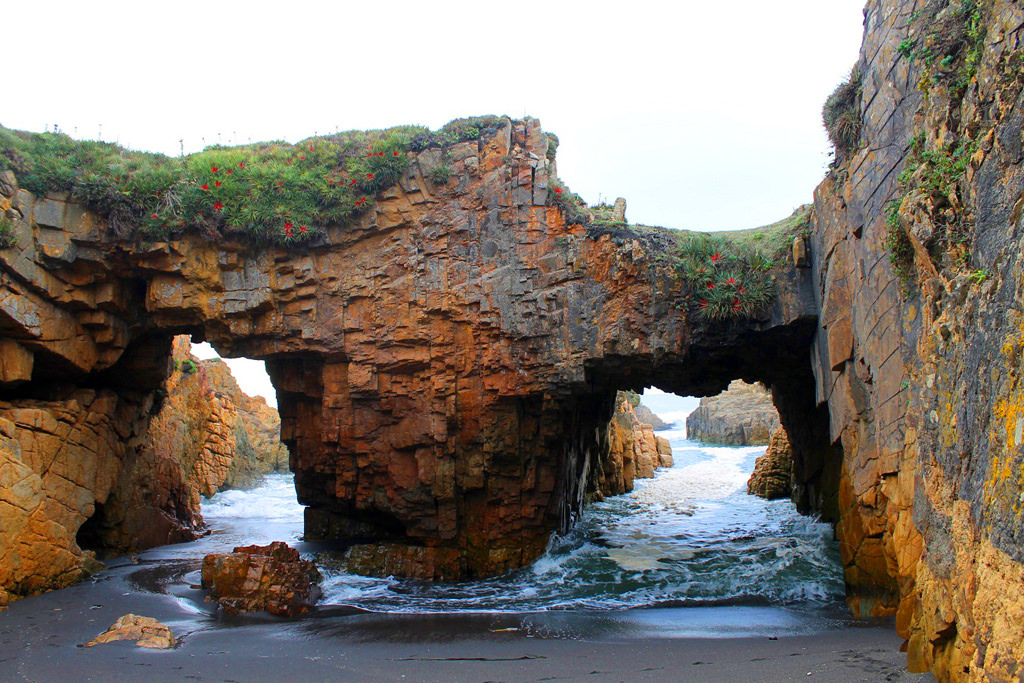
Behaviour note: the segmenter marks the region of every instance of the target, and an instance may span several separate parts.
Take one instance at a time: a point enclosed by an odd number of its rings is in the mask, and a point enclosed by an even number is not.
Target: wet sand
[[[187,582],[196,580],[196,562],[114,567],[82,585],[14,602],[0,617],[0,681],[184,681],[343,680],[370,681],[798,681],[935,681],[930,675],[907,674],[899,638],[891,626],[854,626],[809,634],[785,635],[784,623],[778,636],[694,638],[688,623],[701,614],[691,608],[616,612],[452,615],[381,615],[345,608],[327,608],[308,618],[288,620],[262,616],[224,617]],[[168,625],[181,642],[170,651],[144,650],[127,641],[81,648],[120,616],[129,612],[152,617]],[[736,619],[771,617],[733,608]]]

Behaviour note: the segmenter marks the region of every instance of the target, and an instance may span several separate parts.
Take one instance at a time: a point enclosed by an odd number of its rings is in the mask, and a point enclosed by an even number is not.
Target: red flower
[[[708,282],[706,286],[707,286],[707,289],[711,290],[715,288],[715,284],[712,282]]]
[[[184,221],[182,221],[181,224],[182,227],[186,226],[186,222]]]
[[[224,206],[221,202],[216,202],[214,205],[214,209],[220,211],[218,210],[223,210]]]
[[[301,160],[305,160],[306,159],[305,155],[300,155],[299,157]]]
[[[306,233],[308,230],[307,226],[303,225],[301,226],[300,227],[300,232],[302,233]]]
[[[333,180],[329,180],[327,181],[328,185],[329,185],[333,186],[334,182]]]
[[[732,307],[732,311],[735,312],[739,312],[743,309],[741,303],[738,299],[733,301]]]
[[[278,184],[279,186],[283,186],[284,185],[284,181],[280,180],[279,179]]]
[[[158,217],[158,215],[156,214],[152,214],[151,218],[153,219],[157,219]]]
[[[730,277],[723,283],[726,285],[734,287],[738,284],[734,277]]]
[[[210,189],[209,188],[208,184],[203,184],[201,187],[201,189],[206,190]]]
[[[354,186],[355,185],[357,184],[357,181],[354,179],[352,179],[351,182]]]
[[[558,188],[557,188],[554,190],[556,194],[561,194],[562,192],[562,190]]]
[[[284,229],[287,231],[292,229],[293,225],[291,221],[287,221],[284,225]]]
[[[217,173],[218,171],[218,167],[214,166],[210,168],[213,173]]]
[[[375,155],[374,154],[372,151],[368,151],[366,155],[367,157],[371,157]]]
[[[397,157],[399,156],[399,152],[397,151],[393,151],[393,156]]]
[[[723,257],[721,253],[716,253],[710,256],[711,260],[713,263],[717,263],[721,261]]]
[[[366,197],[362,197],[354,203],[358,206],[364,205]]]
[[[239,164],[240,169],[241,168],[244,168],[246,164],[246,162],[245,161],[241,161]]]
[[[219,181],[216,181],[215,183],[215,187],[219,187],[223,184]]]
[[[374,174],[372,173],[368,173],[367,176],[369,179],[373,179],[374,178]]]
[[[226,173],[229,174],[227,175],[233,174],[233,169],[227,169]]]
[[[309,151],[313,151],[313,145],[311,142],[309,145]]]
[[[377,153],[377,156],[379,156],[383,157],[385,155],[383,151]]]
[[[699,305],[699,308],[702,310],[707,308],[709,301],[706,299],[701,298]]]

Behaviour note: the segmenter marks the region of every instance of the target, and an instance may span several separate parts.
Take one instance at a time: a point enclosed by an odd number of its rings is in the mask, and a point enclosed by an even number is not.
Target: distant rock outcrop
[[[663,420],[648,407],[642,403],[637,403],[634,407],[634,411],[638,419],[644,423],[649,425],[656,431],[669,428],[671,425]]]
[[[793,460],[792,449],[785,430],[779,426],[772,434],[768,448],[765,453],[756,460],[754,470],[748,481],[747,488],[748,494],[755,495],[771,500],[781,498],[789,498],[792,494],[793,472]]]
[[[687,437],[691,440],[737,446],[768,444],[772,432],[780,426],[778,413],[767,390],[762,385],[745,383],[741,380],[736,380],[729,384],[728,390],[716,396],[702,398],[699,407],[687,417]]]
[[[618,392],[616,399],[615,411],[608,428],[609,454],[602,464],[597,491],[599,495],[618,495],[632,490],[634,479],[653,477],[656,469],[660,467],[670,467],[673,463],[671,448],[667,439],[655,435],[654,428],[639,417],[636,409],[639,404],[636,394],[631,392]]]
[[[191,343],[188,335],[174,338],[173,361],[174,370],[167,382],[167,398],[151,424],[151,446],[171,459],[176,455],[182,466],[189,492],[189,506],[198,512],[202,496],[210,497],[221,489],[251,487],[263,474],[288,471],[288,453],[280,438],[280,419],[276,410],[270,407],[262,397],[251,397],[242,392],[226,364],[219,359],[199,360],[191,355]]]

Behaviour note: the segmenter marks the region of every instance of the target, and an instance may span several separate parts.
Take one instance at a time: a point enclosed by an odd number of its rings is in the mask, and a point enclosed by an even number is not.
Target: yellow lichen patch
[[[991,442],[994,448],[1003,443],[1006,447],[999,453],[993,452],[989,475],[985,485],[985,502],[990,504],[1000,499],[1011,502],[1013,511],[1019,514],[1024,510],[1024,501],[1020,495],[1024,488],[1024,461],[1017,465],[1014,452],[1024,444],[1024,393],[1015,386],[1013,391],[1007,396],[997,401],[992,412]]]

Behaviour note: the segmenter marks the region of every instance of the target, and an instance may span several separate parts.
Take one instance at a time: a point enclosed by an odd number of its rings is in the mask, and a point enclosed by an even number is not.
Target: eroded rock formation
[[[813,334],[815,309],[807,270],[781,264],[776,273],[781,294],[763,317],[707,326],[682,301],[687,287],[660,256],[675,247],[672,232],[654,229],[592,228],[566,223],[562,211],[548,198],[553,169],[548,136],[529,118],[470,142],[451,145],[454,178],[440,185],[428,176],[439,150],[414,153],[400,183],[383,192],[357,225],[327,230],[324,243],[308,247],[254,246],[226,237],[215,243],[191,232],[165,243],[129,244],[115,237],[103,222],[60,195],[38,199],[6,182],[9,206],[21,215],[15,246],[3,252],[1,328],[21,362],[3,384],[13,412],[33,400],[56,400],[69,383],[101,385],[121,402],[136,399],[139,443],[106,456],[122,463],[143,459],[153,397],[168,374],[170,335],[187,332],[212,342],[223,354],[264,358],[278,393],[284,442],[288,445],[309,538],[360,538],[388,544],[415,558],[425,576],[468,577],[519,567],[542,553],[551,530],[565,526],[596,487],[598,464],[608,451],[608,429],[617,388],[655,384],[680,393],[714,393],[737,375],[770,383],[789,396],[794,415],[814,410],[810,369],[792,372]],[[82,511],[66,525],[75,530],[105,496],[84,488]],[[24,367],[31,367],[31,383],[24,384]]]
[[[263,611],[279,616],[293,617],[306,612],[319,600],[321,575],[313,562],[301,559],[298,551],[283,542],[274,542],[266,546],[239,546],[228,554],[210,554],[204,557],[201,573],[202,586],[208,589],[220,608],[229,614]]]
[[[785,430],[780,427],[773,431],[765,453],[757,458],[754,469],[748,481],[747,488],[748,495],[756,495],[770,500],[792,497],[793,466],[792,455],[792,450]]]
[[[599,462],[595,478],[594,497],[617,495],[632,491],[635,478],[653,478],[656,468],[671,467],[673,462],[671,447],[666,438],[656,435],[652,426],[639,418],[636,411],[638,401],[635,393],[617,392],[615,411],[608,425],[608,454]]]
[[[687,438],[697,441],[738,446],[768,444],[772,433],[779,427],[779,417],[770,394],[764,387],[738,380],[731,382],[727,390],[715,396],[702,398],[698,407],[686,418]]]
[[[858,73],[859,143],[843,150],[833,174],[817,189],[809,239],[797,239],[789,262],[775,271],[780,296],[764,317],[708,324],[696,314],[685,285],[661,259],[672,247],[672,236],[656,230],[571,225],[547,197],[555,168],[537,121],[508,121],[497,133],[451,146],[452,179],[432,181],[440,150],[413,153],[404,176],[353,226],[328,230],[324,242],[300,248],[253,247],[228,235],[215,244],[191,232],[167,243],[127,243],[64,196],[32,197],[4,178],[2,209],[19,214],[16,245],[0,252],[0,418],[4,587],[23,593],[74,579],[84,559],[74,539],[82,523],[145,454],[149,423],[167,373],[171,335],[191,332],[225,353],[266,359],[279,396],[282,424],[310,536],[370,539],[365,555],[423,577],[472,577],[522,565],[540,554],[551,530],[566,524],[597,489],[610,439],[615,390],[653,385],[681,395],[712,395],[736,377],[769,385],[793,450],[793,496],[798,506],[837,523],[850,606],[859,614],[895,614],[914,669],[930,668],[943,680],[1013,680],[1024,657],[1022,495],[1024,484],[1023,318],[1022,8],[1009,0],[973,4],[870,0]],[[141,521],[161,506],[126,507],[125,528],[161,528]],[[25,565],[20,549],[39,546],[47,562]],[[924,48],[952,52],[930,59]]]

